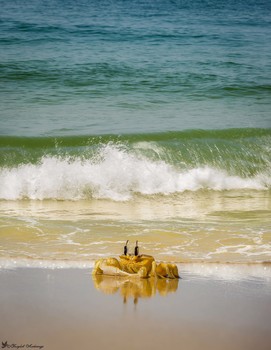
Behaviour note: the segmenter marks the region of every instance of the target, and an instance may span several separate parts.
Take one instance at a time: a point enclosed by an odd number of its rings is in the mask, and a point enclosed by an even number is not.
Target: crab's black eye
[[[127,239],[126,244],[124,247],[124,255],[127,255],[128,251],[128,245],[127,247],[129,240],[128,241]]]
[[[134,255],[137,256],[139,255],[139,252],[138,241],[136,241],[136,245]]]

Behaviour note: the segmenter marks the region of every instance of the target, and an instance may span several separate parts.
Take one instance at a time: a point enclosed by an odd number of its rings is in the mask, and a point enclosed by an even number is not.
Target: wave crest
[[[115,200],[130,200],[135,194],[148,195],[166,195],[188,191],[196,191],[201,189],[216,190],[248,189],[263,190],[270,188],[270,177],[260,174],[253,177],[245,178],[229,174],[225,171],[209,166],[201,166],[188,169],[177,167],[162,160],[151,160],[142,155],[130,152],[123,148],[110,144],[101,147],[98,153],[90,159],[83,159],[79,157],[57,156],[43,156],[38,164],[24,164],[9,168],[1,168],[0,173],[0,199],[13,200],[28,198],[42,200],[46,199],[69,200],[75,200],[91,198],[103,198]]]

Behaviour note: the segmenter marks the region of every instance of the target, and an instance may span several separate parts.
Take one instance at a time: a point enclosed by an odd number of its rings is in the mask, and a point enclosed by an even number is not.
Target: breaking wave
[[[211,161],[201,162],[195,164],[186,162],[184,158],[178,157],[172,161],[172,157],[163,157],[164,148],[152,142],[138,142],[129,148],[121,144],[109,142],[98,147],[83,157],[78,155],[65,154],[51,154],[43,155],[38,161],[23,163],[11,166],[2,166],[0,170],[0,199],[9,200],[27,199],[40,200],[48,199],[67,200],[76,200],[94,198],[102,198],[116,200],[130,200],[136,195],[169,195],[186,191],[209,190],[219,191],[241,189],[266,190],[270,188],[271,180],[270,173],[266,169],[251,175],[241,176],[230,168],[228,170]]]

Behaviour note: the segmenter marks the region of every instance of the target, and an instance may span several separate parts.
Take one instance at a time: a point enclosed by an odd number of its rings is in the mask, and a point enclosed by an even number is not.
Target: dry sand
[[[90,269],[52,269],[32,268],[0,269],[0,342],[8,348],[61,350],[88,349],[98,350],[111,349],[171,349],[246,350],[253,349],[262,350],[271,348],[271,281],[269,277],[258,278],[245,273],[241,274],[242,278],[221,278],[217,275],[207,275],[190,273],[187,266],[187,272],[181,272],[182,279],[175,283],[162,282],[158,285],[147,282],[131,282],[112,278],[93,281]],[[243,268],[238,266],[239,273]]]

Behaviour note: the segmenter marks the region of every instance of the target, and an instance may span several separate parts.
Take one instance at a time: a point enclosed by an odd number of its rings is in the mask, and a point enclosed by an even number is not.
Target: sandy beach
[[[108,278],[92,279],[91,269],[76,268],[71,269],[20,268],[0,270],[0,306],[1,310],[0,333],[0,340],[7,348],[72,349],[164,349],[168,347],[172,349],[269,349],[271,342],[271,290],[270,267],[262,265],[254,267],[244,266],[227,266],[215,265],[207,267],[188,265],[181,269],[181,279],[177,281],[163,280],[153,283],[148,280],[125,281],[124,279]],[[262,272],[257,277],[257,269]]]

